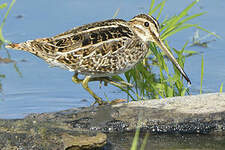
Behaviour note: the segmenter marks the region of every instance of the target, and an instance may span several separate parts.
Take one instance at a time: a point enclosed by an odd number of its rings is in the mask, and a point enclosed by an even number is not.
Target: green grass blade
[[[191,24],[185,24],[183,25],[178,28],[176,28],[168,32],[164,32],[161,36],[162,41],[163,40],[174,34],[183,30],[191,27],[195,27],[195,25]]]
[[[17,0],[12,0],[12,1],[4,17],[0,27],[2,29],[5,23],[7,17],[12,7],[16,1]]]
[[[183,52],[187,54],[191,54],[190,55],[194,54],[198,54],[200,52],[189,50],[184,50]]]
[[[165,32],[169,32],[178,27],[182,25],[186,22],[191,20],[202,15],[206,13],[207,12],[202,12],[204,13],[199,13],[188,17],[182,20],[178,23],[172,27],[167,29]],[[173,21],[175,21],[177,17],[174,17],[174,19],[173,17],[171,21],[170,20],[166,23],[169,25],[163,27],[162,29],[163,31],[166,27],[170,26],[171,22],[175,22]]]
[[[5,9],[3,8],[7,7],[7,3],[4,3],[0,5],[0,9]]]
[[[165,5],[165,2],[167,1],[163,0],[161,5],[160,8],[159,12],[156,18],[158,20],[160,16]]]
[[[221,83],[220,89],[220,93],[224,92],[223,91],[223,83]]]
[[[140,127],[137,127],[134,138],[132,143],[131,150],[137,150],[138,142],[140,131]]]
[[[187,17],[187,18],[182,21],[180,22],[182,23],[177,24],[182,18],[186,16],[188,11],[198,2],[196,1],[195,1],[192,3],[182,11],[179,15],[174,17],[172,21],[169,21],[167,27],[166,27],[163,29],[167,28],[165,32],[163,33],[165,34],[172,31],[176,28],[183,24],[184,22],[188,21],[192,18],[198,17],[197,16],[202,14],[200,13],[201,14],[196,14],[196,16],[195,15]]]
[[[196,0],[193,2],[184,9],[176,18],[170,25],[168,28],[169,29],[173,27],[174,27],[175,24],[182,18],[187,15],[188,11],[199,1],[197,0]]]
[[[149,15],[151,15],[155,13],[161,6],[163,2],[161,2],[154,7],[156,8],[154,8],[149,11]]]
[[[181,96],[185,96],[186,91],[187,92],[186,88],[181,91]]]
[[[202,86],[203,82],[204,68],[204,64],[203,55],[202,55],[201,68],[201,77],[200,90],[200,94],[202,94]]]
[[[4,44],[5,40],[3,36],[1,28],[0,31],[0,46],[1,46],[3,42]]]
[[[169,33],[171,34],[169,36],[173,35],[169,32],[172,32],[174,34],[175,32],[173,31],[178,29],[176,28],[180,28],[178,27],[185,25],[184,23],[193,19],[202,15],[206,13],[207,12],[201,12],[203,13],[199,13],[188,17],[184,19],[178,23],[176,24],[172,27],[165,29],[167,28],[165,27],[171,26],[169,21],[168,23],[169,24],[165,26],[161,29],[163,30],[166,29],[163,34],[162,33],[162,37]],[[212,35],[218,37],[216,38],[220,38],[219,36],[214,33],[211,32],[195,24],[190,25],[189,23],[190,27],[194,27],[199,28],[199,29],[204,31]],[[175,20],[173,17],[172,22],[175,22],[176,19]],[[186,29],[185,27],[184,29]]]
[[[16,0],[12,0],[12,1],[4,17],[0,27],[0,40],[1,42],[5,42],[5,40],[2,33],[2,29],[5,23],[7,17],[10,11]]]
[[[182,24],[191,20],[198,17],[203,15],[207,13],[208,12],[203,12],[201,13],[195,14],[187,17],[179,22],[181,24]]]
[[[150,13],[153,9],[155,2],[155,0],[151,0],[150,8],[149,11],[149,15]]]
[[[145,150],[145,149],[149,135],[149,132],[147,132],[145,136],[142,144],[140,150]]]
[[[169,27],[171,23],[175,20],[177,16],[174,16],[168,20],[165,20],[163,23],[164,27],[163,25],[162,28],[161,27],[160,32],[164,30],[165,30],[164,33],[166,30],[165,29],[169,30],[167,28]],[[164,26],[164,24],[165,24],[165,25]]]

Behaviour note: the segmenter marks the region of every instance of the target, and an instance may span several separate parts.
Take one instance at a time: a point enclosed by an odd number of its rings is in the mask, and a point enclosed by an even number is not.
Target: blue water
[[[59,68],[51,68],[42,60],[26,52],[9,50],[12,59],[16,61],[16,64],[22,74],[22,78],[16,71],[13,63],[7,64],[0,63],[0,74],[5,74],[6,78],[1,81],[3,90],[0,96],[0,118],[21,118],[30,113],[52,112],[77,107],[87,106],[94,101],[91,96],[79,85],[75,85],[71,80],[73,73]],[[140,13],[147,13],[149,8],[150,0],[112,0],[108,1],[102,0],[95,1],[91,0],[68,0],[64,1],[60,0],[40,0],[36,1],[26,0],[19,0],[14,5],[8,17],[3,30],[4,35],[7,40],[15,42],[20,42],[36,38],[52,36],[70,29],[76,26],[106,19],[110,19],[118,8],[121,8],[117,18],[121,18],[128,20]],[[224,62],[225,53],[224,49],[225,45],[224,38],[225,32],[224,27],[225,1],[221,0],[212,1],[210,0],[205,0],[199,2],[191,11],[191,13],[197,13],[207,11],[207,14],[192,21],[192,23],[200,24],[203,27],[211,31],[218,33],[222,38],[218,39],[214,42],[209,43],[208,48],[196,47],[189,47],[186,49],[203,52],[205,69],[204,71],[203,92],[218,92],[221,83],[225,81],[225,60]],[[200,81],[201,55],[196,55],[186,59],[185,69],[192,81],[192,85],[191,90],[193,94],[199,93]],[[106,94],[109,99],[122,98],[126,98],[126,95],[118,89],[111,86],[98,88],[99,83],[90,83],[90,87],[95,89],[95,92],[102,97]],[[187,40],[191,40],[196,30],[193,28],[179,33],[168,39],[171,46],[180,49]],[[171,16],[178,13],[191,2],[184,0],[174,0],[166,2],[166,7],[161,16]],[[6,49],[0,51],[0,57],[7,57]],[[22,15],[22,18],[17,18],[18,15]],[[200,32],[203,37],[206,33]],[[215,39],[213,37],[208,39]]]

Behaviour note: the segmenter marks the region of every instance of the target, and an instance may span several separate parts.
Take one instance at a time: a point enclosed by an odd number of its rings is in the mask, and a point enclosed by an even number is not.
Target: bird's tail
[[[32,48],[31,44],[32,40],[29,40],[31,41],[27,41],[22,43],[12,43],[5,46],[6,48],[11,49],[19,50],[30,51],[32,50]]]
[[[18,43],[12,43],[5,46],[5,47],[9,49],[18,49],[18,47],[20,47]]]
[[[19,43],[12,43],[5,46],[5,47],[10,49],[21,50],[26,51],[35,55],[45,60],[49,58],[55,57],[55,53],[52,49],[52,51],[50,51],[48,45],[45,44],[47,43],[49,39],[45,38],[43,38],[41,39],[29,40],[25,42]]]

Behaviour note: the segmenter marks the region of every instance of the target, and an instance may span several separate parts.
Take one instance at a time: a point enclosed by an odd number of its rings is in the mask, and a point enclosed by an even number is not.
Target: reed
[[[189,88],[182,76],[175,66],[171,67],[168,63],[163,52],[160,52],[159,48],[153,43],[151,43],[149,52],[146,58],[134,68],[124,73],[125,80],[130,83],[134,84],[136,86],[133,88],[121,88],[121,90],[126,92],[129,98],[133,100],[162,98],[187,95],[189,92]],[[167,38],[173,36],[177,33],[189,28],[193,27],[204,31],[214,36],[219,37],[215,34],[201,27],[197,24],[187,23],[191,20],[205,14],[207,12],[203,12],[191,15],[188,15],[191,8],[195,6],[198,1],[199,0],[195,0],[182,11],[176,15],[169,17],[164,18],[161,24],[161,37],[164,41],[166,45],[171,51],[177,55],[177,59],[180,65],[184,68],[185,62],[185,58],[192,55],[198,53],[195,51],[191,51],[186,49],[188,42],[184,43],[183,48],[179,49],[172,48],[168,45]],[[157,4],[156,4],[155,0],[152,0],[150,6],[149,14],[160,18],[164,8],[166,4],[166,0],[163,0]],[[113,77],[117,79],[123,80],[123,78],[118,76]]]

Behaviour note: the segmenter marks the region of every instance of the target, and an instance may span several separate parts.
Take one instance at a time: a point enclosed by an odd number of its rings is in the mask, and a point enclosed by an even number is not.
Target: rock
[[[63,122],[52,114],[42,114],[38,115],[31,115],[24,119],[14,120],[0,120],[0,149],[10,150],[9,149],[15,150],[19,149],[28,150],[36,149],[34,150],[59,150],[63,149],[68,150],[78,150],[90,148],[95,148],[96,149],[105,145],[107,137],[104,133],[93,132],[89,132],[81,129],[71,129],[67,124]]]
[[[138,125],[144,133],[148,131],[151,134],[157,134],[161,133],[168,134],[194,134],[223,135],[225,127],[225,93],[215,93],[213,94],[206,94],[194,96],[177,97],[157,100],[141,101],[112,105],[93,107],[80,108],[67,110],[54,113],[32,114],[23,119],[5,120],[0,120],[0,149],[50,149],[65,149],[69,150],[74,149],[81,149],[100,148],[106,144],[107,135],[111,135],[133,133],[136,129]]]
[[[114,105],[104,106],[93,108],[86,108],[76,114],[77,115],[77,119],[68,122],[72,127],[77,128],[84,128],[90,130],[96,130],[101,131],[106,133],[111,132],[117,132],[132,131],[136,129],[139,121],[139,126],[144,130],[148,131],[152,133],[167,133],[172,134],[176,133],[189,134],[209,134],[224,133],[225,125],[225,93],[216,93],[214,94],[208,94],[193,96],[177,97],[157,100],[141,101],[127,103]]]
[[[86,135],[74,136],[76,137],[66,134],[65,133],[62,137],[64,145],[64,148],[67,150],[75,150],[86,149],[90,149],[99,148],[105,145],[106,143],[106,135],[102,133],[99,133],[95,136]]]

